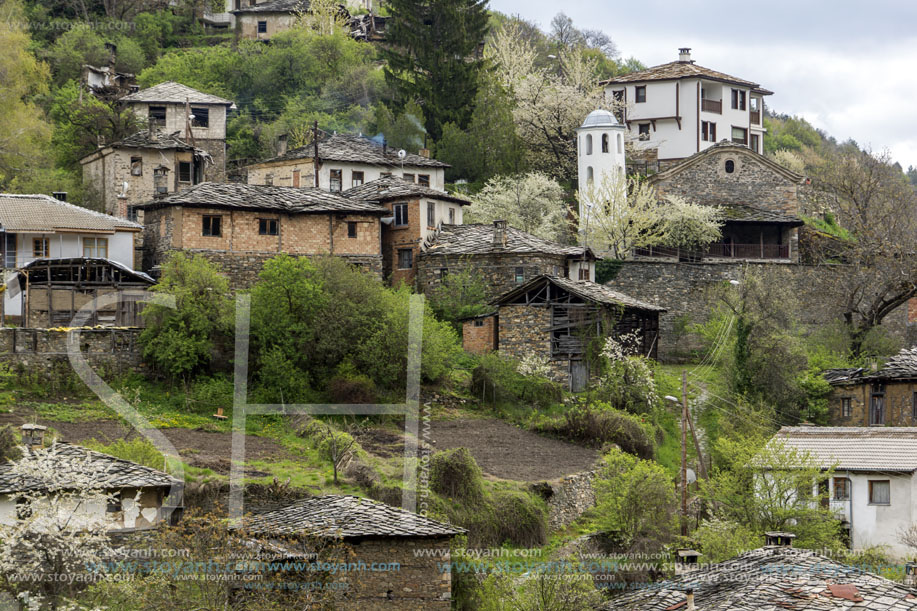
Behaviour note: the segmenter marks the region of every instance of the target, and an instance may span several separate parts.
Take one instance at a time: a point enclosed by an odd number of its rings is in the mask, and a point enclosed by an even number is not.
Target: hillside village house
[[[847,534],[850,547],[855,550],[875,546],[887,546],[891,554],[899,558],[911,557],[914,551],[900,542],[900,531],[917,522],[917,427],[829,427],[801,426],[797,427],[783,427],[772,439],[788,448],[807,453],[815,463],[826,469],[834,467],[833,477],[828,483],[827,495],[830,508],[836,512]]]
[[[361,611],[392,610],[414,611],[418,609],[447,611],[451,604],[451,574],[439,568],[450,561],[450,546],[453,538],[466,531],[374,500],[342,495],[330,495],[306,499],[276,510],[251,516],[244,524],[246,535],[274,537],[318,536],[340,540],[354,554],[344,560],[348,563],[357,563],[356,569],[335,575],[336,581],[342,580],[350,585],[343,596],[335,601],[334,609]],[[300,579],[291,575],[290,581],[313,581],[309,574]]]
[[[55,259],[81,257],[108,259],[128,269],[135,269],[135,242],[143,228],[137,223],[86,209],[43,195],[0,194],[0,255],[2,259],[6,289],[3,296],[3,318],[15,321],[22,315],[23,292],[19,290],[16,270],[38,259]]]
[[[205,169],[214,163],[208,153],[191,145],[174,133],[170,135],[142,131],[120,141],[103,146],[80,160],[82,166],[84,184],[91,185],[101,197],[106,211],[122,218],[134,218],[134,206],[156,197],[182,190],[203,181]]]
[[[636,148],[638,156],[659,161],[664,168],[668,162],[686,158],[724,140],[747,146],[756,152],[763,153],[763,135],[764,97],[773,93],[754,82],[734,77],[696,64],[691,58],[690,49],[682,47],[677,61],[603,81],[607,103],[613,103],[620,109],[618,118],[626,125],[632,137],[637,139]]]
[[[444,224],[456,225],[462,223],[464,206],[470,204],[469,200],[393,176],[377,179],[343,192],[344,197],[353,198],[380,204],[389,211],[390,215],[384,219],[382,247],[383,263],[383,274],[393,285],[401,283],[413,285],[415,277],[415,264],[423,243]]]
[[[847,609],[868,609],[872,611],[917,611],[917,597],[913,588],[865,571],[861,568],[844,564],[810,550],[792,548],[791,533],[766,533],[764,547],[746,552],[720,563],[700,566],[668,580],[651,584],[652,587],[634,588],[597,607],[599,611],[769,611],[782,610],[805,611],[839,611]]]
[[[223,181],[226,169],[226,124],[228,111],[237,108],[231,100],[202,92],[174,81],[167,81],[121,98],[122,103],[127,105],[146,121],[154,134],[177,134],[190,145],[207,153],[212,161],[211,165],[204,168],[202,179],[206,181]]]
[[[594,282],[596,258],[591,249],[577,246],[568,246],[549,241],[508,226],[506,221],[498,220],[492,224],[444,225],[426,239],[416,262],[416,282],[418,291],[430,295],[448,274],[469,270],[486,285],[488,299],[493,299],[541,275],[550,275]]]
[[[832,393],[829,399],[829,419],[833,426],[917,426],[917,348],[902,349],[896,356],[890,358],[881,369],[874,370],[861,368],[836,369],[825,371],[824,376],[832,387]]]
[[[309,0],[270,0],[263,2],[246,2],[247,6],[237,6],[229,12],[234,16],[236,35],[242,38],[254,40],[268,40],[273,36],[294,26],[301,15],[309,11],[310,4]],[[242,4],[243,0],[239,0],[238,4]]]
[[[165,472],[79,446],[59,442],[43,448],[44,426],[28,424],[23,426],[23,442],[27,452],[43,465],[64,474],[77,471],[77,482],[91,475],[98,490],[108,496],[108,502],[100,502],[97,496],[88,496],[91,502],[78,502],[80,495],[73,495],[73,508],[66,508],[73,515],[58,515],[60,519],[71,519],[67,522],[77,528],[81,525],[102,523],[106,530],[122,532],[147,529],[178,520],[181,514],[181,507],[169,505],[174,491],[176,499],[180,494],[180,482]],[[67,488],[67,479],[63,477],[48,480],[16,472],[13,463],[0,464],[0,523],[10,525],[18,521],[23,494],[39,492]]]
[[[365,137],[346,134],[325,134],[319,138],[317,158],[314,142],[288,151],[284,150],[285,140],[281,139],[281,150],[278,156],[246,167],[248,184],[303,187],[314,186],[331,192],[341,192],[387,176],[396,176],[417,184],[441,191],[445,190],[445,170],[449,165],[428,157],[425,150],[422,156],[405,152],[403,156],[397,150]]]
[[[584,390],[588,383],[590,375],[586,352],[588,337],[602,337],[609,335],[619,338],[632,335],[636,341],[623,345],[626,352],[656,359],[658,346],[659,316],[663,308],[639,301],[595,282],[544,275],[535,278],[501,296],[492,303],[497,307],[493,314],[463,322],[463,341],[472,353],[492,349],[518,359],[534,355],[548,359],[555,380],[565,383],[573,393]],[[490,337],[494,343],[490,347],[483,344],[487,341]]]
[[[689,202],[719,208],[723,222],[721,241],[710,245],[702,253],[686,252],[667,247],[639,248],[634,254],[640,257],[670,257],[712,260],[728,260],[732,259],[798,261],[798,228],[804,224],[799,217],[798,187],[804,182],[804,178],[745,146],[727,142],[720,142],[649,178],[660,198],[670,195],[682,196]]]
[[[320,189],[249,185],[232,183],[203,183],[185,191],[154,200],[138,207],[145,212],[144,269],[150,270],[162,264],[170,253],[177,250],[204,255],[224,270],[235,289],[253,285],[265,261],[281,253],[296,255],[337,255],[380,276],[382,271],[381,238],[381,218],[390,212],[378,204],[347,198]]]

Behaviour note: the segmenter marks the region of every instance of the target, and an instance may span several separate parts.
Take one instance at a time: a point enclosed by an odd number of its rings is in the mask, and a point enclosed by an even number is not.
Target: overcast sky
[[[644,0],[639,3],[612,3],[605,0],[576,0],[564,3],[547,0],[491,0],[491,9],[517,15],[537,22],[548,31],[552,17],[562,9],[579,28],[600,29],[611,35],[623,57],[634,56],[648,66],[677,60],[677,47],[692,47],[692,58],[700,65],[755,82],[776,93],[764,99],[767,106],[777,112],[801,116],[841,141],[851,138],[877,152],[887,148],[903,167],[917,166],[917,3],[913,0],[772,0],[765,2]]]

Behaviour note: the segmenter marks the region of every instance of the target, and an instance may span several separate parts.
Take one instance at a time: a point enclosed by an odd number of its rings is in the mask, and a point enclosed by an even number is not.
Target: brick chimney
[[[505,248],[507,240],[506,231],[507,225],[507,221],[503,220],[495,220],[493,223],[493,239],[492,243],[495,248]]]
[[[764,533],[765,535],[765,546],[774,547],[793,547],[793,539],[797,538],[794,533],[778,531],[769,531]]]
[[[22,436],[22,442],[28,449],[33,450],[42,448],[44,444],[44,438],[47,427],[32,423],[26,423],[21,426]]]
[[[431,155],[430,150],[427,148],[422,148],[418,151],[419,156],[429,159]]]
[[[679,48],[679,62],[684,63],[694,63],[691,59],[691,49],[686,47],[681,47],[683,48]]]

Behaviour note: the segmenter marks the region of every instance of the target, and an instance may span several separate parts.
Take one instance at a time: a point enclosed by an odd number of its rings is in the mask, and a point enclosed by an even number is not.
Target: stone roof
[[[100,148],[114,147],[135,148],[193,150],[194,148],[192,145],[180,138],[178,131],[168,134],[162,134],[152,133],[148,130],[141,130],[121,140]]]
[[[751,157],[756,161],[795,184],[801,184],[806,178],[782,166],[771,159],[754,151],[745,145],[726,140],[722,140],[700,152],[696,153],[663,171],[649,177],[650,184],[655,184],[669,179],[710,156],[726,152],[738,155],[743,155]]]
[[[544,254],[582,257],[584,253],[583,247],[558,244],[508,226],[505,229],[505,241],[499,245],[494,244],[495,227],[491,224],[473,224],[457,225],[443,224],[437,232],[427,238],[421,256],[446,255],[522,254]],[[592,251],[587,249],[588,257],[594,258]]]
[[[0,226],[8,232],[29,232],[40,233],[62,231],[81,231],[91,233],[112,233],[118,230],[138,231],[143,228],[140,224],[91,210],[55,199],[44,194],[16,194],[0,193]]]
[[[58,442],[51,447],[27,451],[37,455],[44,453],[66,473],[68,470],[88,468],[100,484],[100,488],[168,487],[179,482],[165,472],[138,464],[134,462],[91,450],[81,446]],[[34,477],[26,477],[12,472],[13,463],[0,464],[0,494],[44,490],[49,483]],[[54,482],[55,487],[66,487],[66,477],[61,477],[59,472]]]
[[[347,539],[360,538],[431,538],[449,537],[466,532],[465,530],[412,513],[406,510],[368,499],[345,495],[328,495],[299,501],[284,508],[255,515],[245,521],[245,528],[249,533],[256,534],[331,536]]]
[[[887,360],[884,366],[876,371],[864,368],[830,369],[823,372],[824,378],[831,384],[836,386],[887,380],[912,380],[917,379],[917,348],[906,348]]]
[[[451,167],[446,163],[408,152],[403,159],[399,158],[397,148],[385,147],[380,143],[365,137],[348,134],[330,134],[322,137],[319,141],[319,158],[324,161],[333,161],[382,166],[388,168],[399,168],[403,166],[444,168]],[[314,154],[314,145],[312,143],[293,149],[282,155],[254,164],[255,166],[265,163],[303,159],[312,159]]]
[[[254,210],[267,210],[291,213],[314,213],[347,212],[385,215],[389,213],[385,208],[377,204],[353,198],[349,198],[313,187],[294,187],[251,185],[239,183],[224,183],[204,182],[182,191],[135,206],[139,209],[152,209],[173,206],[228,208]]]
[[[305,12],[310,9],[310,4],[309,0],[273,0],[229,11],[234,14],[257,13],[278,13]]]
[[[349,189],[341,193],[344,197],[361,199],[365,201],[381,202],[414,197],[420,197],[452,202],[466,205],[472,203],[467,199],[415,183],[407,181],[400,177],[391,176],[380,178]]]
[[[801,426],[781,428],[771,440],[780,443],[789,448],[809,453],[812,459],[824,469],[836,465],[836,470],[855,471],[877,471],[912,472],[917,470],[917,427],[832,427]]]
[[[761,94],[768,95],[774,93],[760,87],[758,83],[739,78],[701,66],[691,61],[675,61],[613,78],[602,82],[601,84],[607,85],[667,80],[674,80],[692,78],[700,78],[738,85],[750,88]]]
[[[611,305],[656,312],[666,312],[664,308],[638,300],[622,293],[613,290],[605,285],[589,281],[577,281],[552,275],[541,275],[500,296],[490,303],[499,305],[510,302],[519,295],[527,292],[545,283],[550,283],[584,300],[607,305]]]
[[[219,105],[230,107],[236,106],[232,101],[213,95],[205,93],[174,81],[167,81],[136,92],[120,99],[127,103],[154,103],[183,104],[187,101],[192,104]]]
[[[844,609],[867,609],[871,611],[896,611],[917,610],[917,591],[884,578],[838,562],[809,550],[769,546],[744,553],[731,560],[700,569],[617,597],[599,607],[603,611],[685,611],[686,590],[693,589],[696,609],[704,611],[830,611]]]
[[[713,205],[721,210],[723,221],[737,223],[765,223],[782,224],[794,226],[802,226],[804,223],[801,219],[793,215],[786,214],[778,210],[771,210],[748,204],[730,203],[725,203],[718,205]]]

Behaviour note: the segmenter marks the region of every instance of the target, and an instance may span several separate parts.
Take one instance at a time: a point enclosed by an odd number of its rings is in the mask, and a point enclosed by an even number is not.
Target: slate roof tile
[[[645,70],[634,72],[603,81],[602,85],[613,84],[635,83],[649,81],[682,79],[689,78],[703,78],[748,87],[764,94],[771,94],[772,92],[761,88],[759,84],[704,67],[692,62],[676,61],[651,67]]]
[[[583,247],[563,245],[543,239],[523,231],[507,226],[505,230],[506,240],[505,245],[493,245],[495,227],[490,224],[471,224],[455,225],[443,224],[439,231],[428,238],[424,251],[420,256],[490,254],[500,253],[521,254],[536,254],[540,253],[569,256],[583,256]],[[589,257],[593,256],[589,250]]]
[[[168,81],[143,89],[122,98],[123,103],[178,103],[183,104],[187,101],[192,104],[201,104],[222,105],[230,107],[235,106],[232,101],[212,94],[208,94],[174,81]]]
[[[640,301],[622,293],[615,291],[604,285],[588,281],[577,281],[556,276],[541,275],[497,298],[491,303],[502,304],[511,301],[515,296],[529,291],[541,284],[548,282],[569,292],[585,300],[608,305],[618,305],[636,309],[658,312],[665,312],[664,308],[645,302]]]
[[[333,134],[323,136],[319,141],[319,156],[321,160],[377,165],[387,168],[401,168],[402,166],[448,168],[449,164],[412,153],[406,153],[404,159],[398,158],[398,150],[391,147],[385,147],[380,143],[365,137],[349,134]],[[309,144],[293,149],[282,155],[252,165],[282,161],[304,159],[311,159],[314,154],[314,144]]]
[[[379,202],[395,200],[413,197],[420,197],[458,203],[462,205],[466,205],[472,203],[467,199],[415,183],[410,182],[395,176],[380,178],[349,189],[341,193],[344,197],[361,199],[367,201]]]

